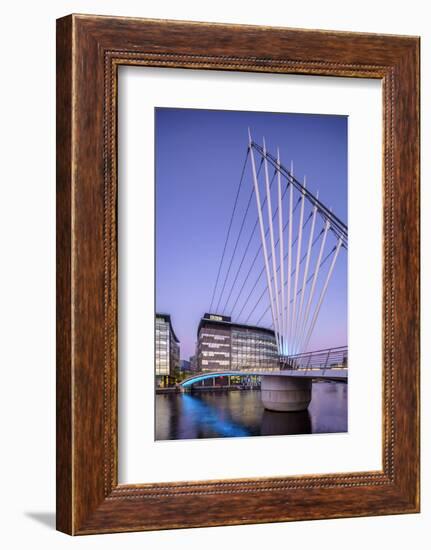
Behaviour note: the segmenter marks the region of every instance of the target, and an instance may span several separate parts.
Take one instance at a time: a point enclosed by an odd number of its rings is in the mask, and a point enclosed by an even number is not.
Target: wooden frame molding
[[[419,37],[297,30],[280,28],[73,15],[57,20],[57,529],[70,534],[81,534],[404,513],[419,512]],[[117,473],[117,66],[132,65],[333,76],[381,79],[383,83],[384,121],[383,198],[384,205],[383,326],[383,471],[198,482],[118,485]]]

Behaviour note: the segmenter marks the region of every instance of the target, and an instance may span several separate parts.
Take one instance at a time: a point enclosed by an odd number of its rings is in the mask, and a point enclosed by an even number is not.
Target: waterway
[[[260,390],[228,391],[207,391],[189,394],[156,394],[156,440],[261,436],[347,432],[347,403],[348,385],[340,382],[313,382],[312,400],[307,411],[299,412],[272,412],[264,409],[261,402]]]

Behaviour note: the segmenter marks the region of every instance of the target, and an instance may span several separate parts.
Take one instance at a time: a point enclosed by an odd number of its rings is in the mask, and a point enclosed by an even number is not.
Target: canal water
[[[238,437],[322,433],[347,432],[347,400],[348,388],[347,384],[338,382],[313,382],[312,400],[307,411],[299,412],[273,412],[265,410],[261,403],[260,390],[228,391],[206,391],[189,394],[156,394],[156,440]]]

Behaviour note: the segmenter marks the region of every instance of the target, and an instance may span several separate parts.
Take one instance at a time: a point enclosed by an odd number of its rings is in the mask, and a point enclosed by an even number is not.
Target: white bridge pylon
[[[347,251],[348,239],[347,226],[319,200],[318,194],[314,195],[307,189],[305,176],[302,184],[295,178],[292,164],[289,171],[281,163],[279,149],[276,156],[271,155],[267,150],[264,139],[262,147],[253,141],[249,130],[249,152],[251,160],[253,187],[258,217],[258,221],[269,305],[263,316],[270,310],[279,355],[283,357],[301,353],[306,350],[314,329],[328,290],[341,248]],[[256,156],[263,164],[263,174],[264,184],[260,187]],[[276,175],[276,190],[272,192],[271,187]],[[315,231],[318,220],[322,225],[321,231]],[[274,169],[274,176],[270,182],[269,169]],[[319,275],[323,274],[323,280],[318,285]],[[310,212],[305,216],[306,205]]]

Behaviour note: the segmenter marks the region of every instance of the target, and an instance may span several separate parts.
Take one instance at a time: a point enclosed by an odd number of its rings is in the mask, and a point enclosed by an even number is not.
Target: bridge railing
[[[283,357],[280,358],[280,368],[283,370],[287,369],[294,370],[308,370],[331,369],[347,369],[348,365],[348,349],[346,345],[341,347],[332,348]]]

